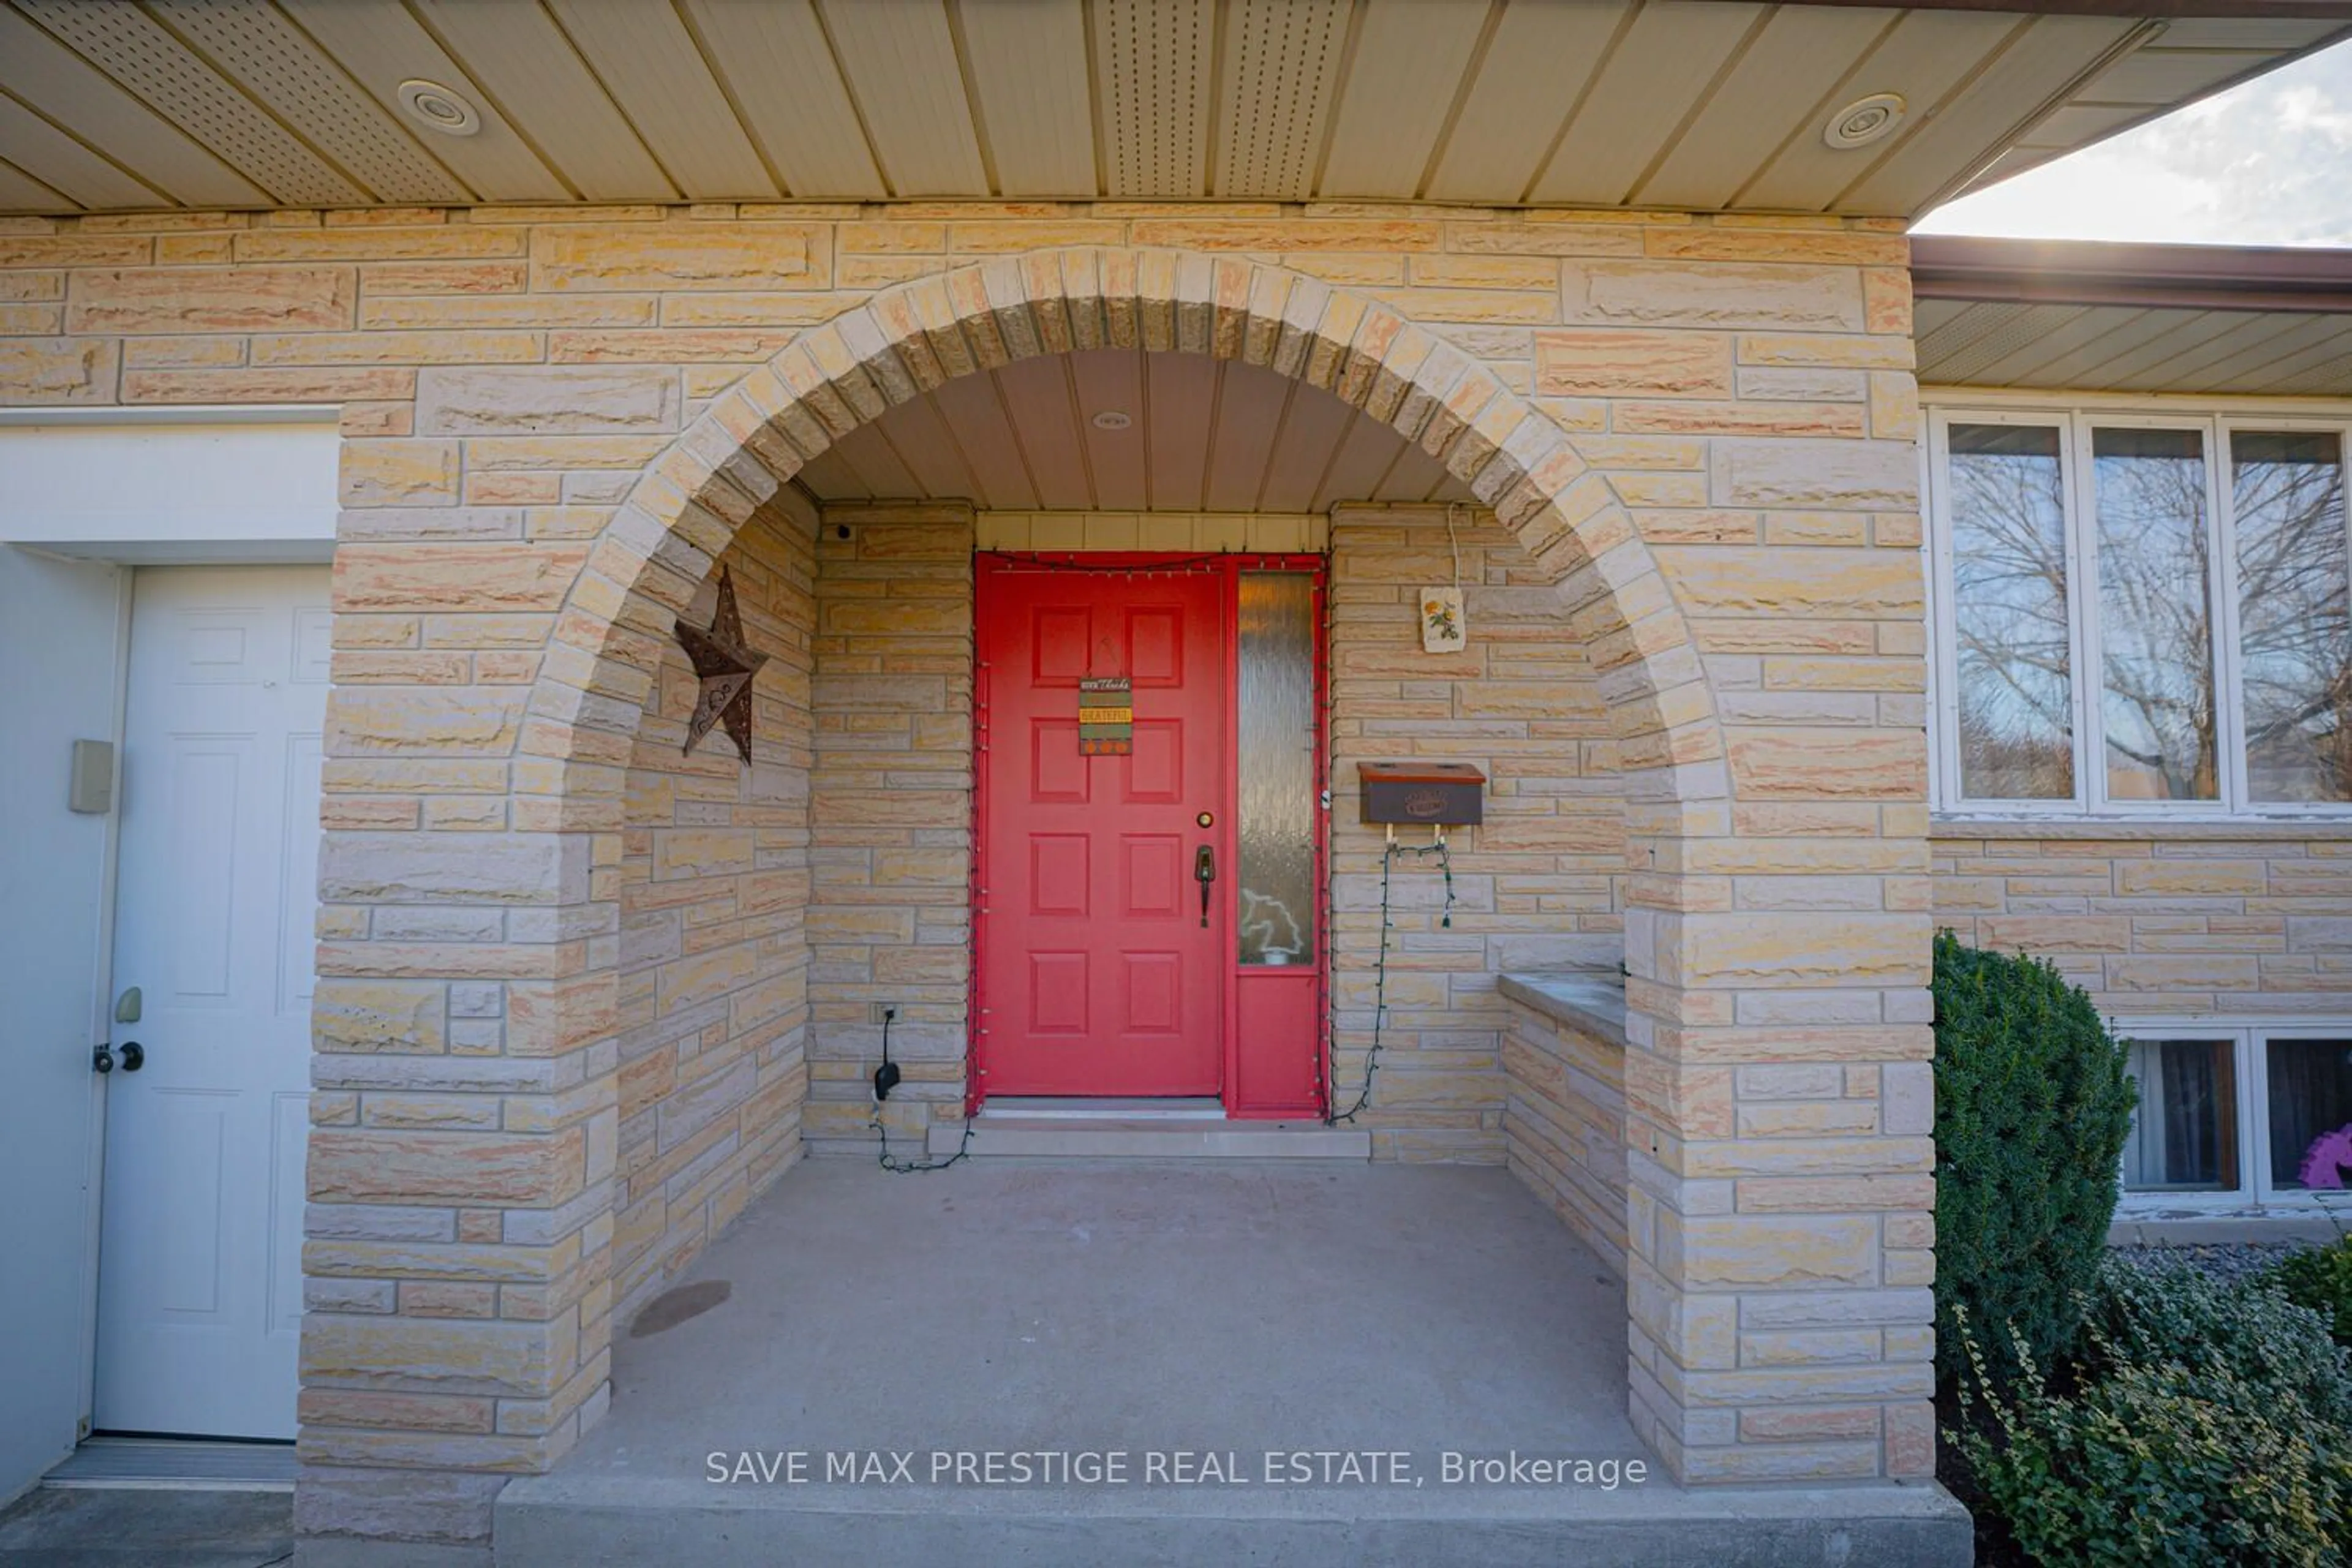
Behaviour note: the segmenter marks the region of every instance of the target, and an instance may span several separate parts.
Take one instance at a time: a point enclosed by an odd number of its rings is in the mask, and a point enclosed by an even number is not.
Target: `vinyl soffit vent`
[[[1312,191],[1324,124],[1343,52],[1347,8],[1336,0],[1241,0],[1229,10],[1223,75],[1227,83],[1222,124],[1231,128],[1221,149],[1218,188],[1262,191],[1287,199],[1305,199]]]
[[[1178,197],[1206,195],[1204,165],[1209,107],[1202,100],[1215,32],[1215,12],[1210,0],[1104,0],[1097,40],[1103,119],[1113,188],[1129,195]]]
[[[264,187],[275,200],[291,205],[342,205],[364,203],[364,195],[138,6],[71,5],[65,0],[28,0],[19,8],[63,43],[96,63],[114,82],[157,110],[202,147],[217,150],[228,163]]]
[[[222,5],[215,0],[155,0],[157,13],[225,73],[381,200],[421,203],[464,202],[471,193],[420,148],[408,130],[373,98],[361,91],[325,52],[298,31],[284,14],[269,6]]]

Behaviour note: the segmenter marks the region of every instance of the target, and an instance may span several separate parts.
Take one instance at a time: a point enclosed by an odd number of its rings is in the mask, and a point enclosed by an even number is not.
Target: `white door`
[[[141,992],[140,1021],[114,1026],[118,1065],[109,1079],[94,1423],[103,1430],[277,1438],[294,1436],[321,741],[329,664],[329,571],[320,567],[142,569],[133,587],[112,988]],[[133,1069],[129,1042],[144,1055]]]

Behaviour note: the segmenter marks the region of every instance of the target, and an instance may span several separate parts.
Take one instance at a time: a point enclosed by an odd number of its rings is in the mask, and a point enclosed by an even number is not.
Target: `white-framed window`
[[[2111,1026],[2126,1045],[2139,1101],[2123,1156],[2121,1177],[2126,1205],[2239,1207],[2308,1202],[2328,1197],[2352,1201],[2352,1021],[2334,1024],[2146,1019]]]
[[[1927,456],[1934,647],[1936,805],[1947,812],[2008,816],[2352,815],[2352,532],[2347,532],[2344,469],[2352,447],[2352,420],[2132,409],[1946,405],[1932,412]]]

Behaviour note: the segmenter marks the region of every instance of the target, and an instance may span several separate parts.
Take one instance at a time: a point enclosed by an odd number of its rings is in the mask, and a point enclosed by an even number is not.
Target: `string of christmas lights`
[[[1381,930],[1375,966],[1375,1013],[1372,1037],[1367,1057],[1362,1084],[1352,1104],[1344,1112],[1335,1111],[1326,1116],[1327,1125],[1349,1122],[1370,1103],[1384,1028],[1386,967],[1393,922],[1391,899],[1392,870],[1400,856],[1411,855],[1418,862],[1434,855],[1444,877],[1444,889],[1441,929],[1449,929],[1455,899],[1447,842],[1442,836],[1427,846],[1407,846],[1390,838],[1383,856],[1381,898]],[[1337,1041],[1335,1033],[1330,1051],[1334,1058],[1329,1078],[1337,1084]]]
[[[1145,564],[1102,565],[1100,556],[1076,552],[1059,555],[1022,553],[1000,555],[998,571],[1011,574],[1076,573],[1096,577],[1114,577],[1129,582],[1220,573],[1227,562],[1282,562],[1302,553],[1235,551],[1160,559]]]

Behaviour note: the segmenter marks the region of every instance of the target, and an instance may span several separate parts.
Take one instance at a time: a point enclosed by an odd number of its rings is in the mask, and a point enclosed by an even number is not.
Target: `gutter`
[[[1968,301],[2352,313],[2352,249],[2023,240],[1954,236],[1915,236],[1910,242],[1915,297]]]

